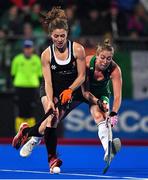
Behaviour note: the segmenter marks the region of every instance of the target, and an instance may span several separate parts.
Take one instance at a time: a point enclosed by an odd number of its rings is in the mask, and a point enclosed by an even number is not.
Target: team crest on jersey
[[[55,64],[54,66],[53,64],[51,67],[52,70],[55,70],[56,68]]]

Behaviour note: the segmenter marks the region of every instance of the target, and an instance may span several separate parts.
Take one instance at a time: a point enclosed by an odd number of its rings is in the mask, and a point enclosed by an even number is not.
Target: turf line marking
[[[105,178],[114,178],[114,179],[118,178],[123,179],[127,179],[140,180],[148,180],[147,178],[143,178],[131,177],[126,177],[122,176],[124,177],[118,176],[113,176],[99,175],[93,175],[89,174],[91,175],[87,174],[83,174],[69,173],[61,173],[59,174],[67,175],[80,176],[86,176],[90,177],[88,176],[93,177],[98,177],[102,178],[100,177]]]
[[[141,180],[148,180],[147,178],[143,178],[131,177],[126,177],[112,176],[98,175],[88,174],[70,173],[60,173],[60,175],[64,175],[75,176],[80,176],[91,177],[106,178],[118,179],[118,178],[122,179]],[[23,170],[18,170],[4,169],[0,169],[0,172],[10,172],[25,173],[40,174],[47,174],[51,175],[50,174],[49,172],[37,171]]]

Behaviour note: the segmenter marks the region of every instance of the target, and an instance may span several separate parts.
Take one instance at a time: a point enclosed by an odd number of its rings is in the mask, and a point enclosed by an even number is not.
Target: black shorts
[[[87,102],[83,96],[82,93],[81,88],[78,88],[75,92],[74,90],[73,97],[73,101],[75,101],[86,102],[87,104]],[[45,87],[45,83],[43,80],[40,87],[40,98],[43,98],[41,97],[46,96]],[[59,95],[59,93],[55,93],[56,92],[57,92],[55,88],[53,94],[54,92],[54,98],[55,97],[59,98],[60,93]]]

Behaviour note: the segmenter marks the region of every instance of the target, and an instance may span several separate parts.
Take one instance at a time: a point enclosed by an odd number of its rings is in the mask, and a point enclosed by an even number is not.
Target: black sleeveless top
[[[77,67],[76,58],[74,57],[73,48],[73,42],[69,41],[67,43],[68,53],[68,57],[67,59],[63,61],[64,60],[57,59],[54,51],[54,44],[51,44],[49,47],[49,49],[51,53],[50,70],[51,68],[51,76],[53,88],[53,92],[54,96],[58,97],[62,91],[66,89],[74,82],[77,77],[78,73],[77,71]],[[44,79],[41,85],[41,88],[40,94],[41,98],[43,95],[46,95],[45,90],[45,84]],[[45,91],[43,92],[41,92],[41,91]]]

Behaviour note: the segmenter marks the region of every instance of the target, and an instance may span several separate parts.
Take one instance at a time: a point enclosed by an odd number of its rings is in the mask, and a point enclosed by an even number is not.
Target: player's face
[[[60,49],[64,47],[67,41],[67,31],[63,29],[56,29],[51,33],[51,37],[54,44],[58,49]]]
[[[112,60],[112,57],[113,55],[111,51],[104,50],[102,51],[98,54],[96,56],[96,64],[95,65],[97,69],[104,70],[109,66]]]

